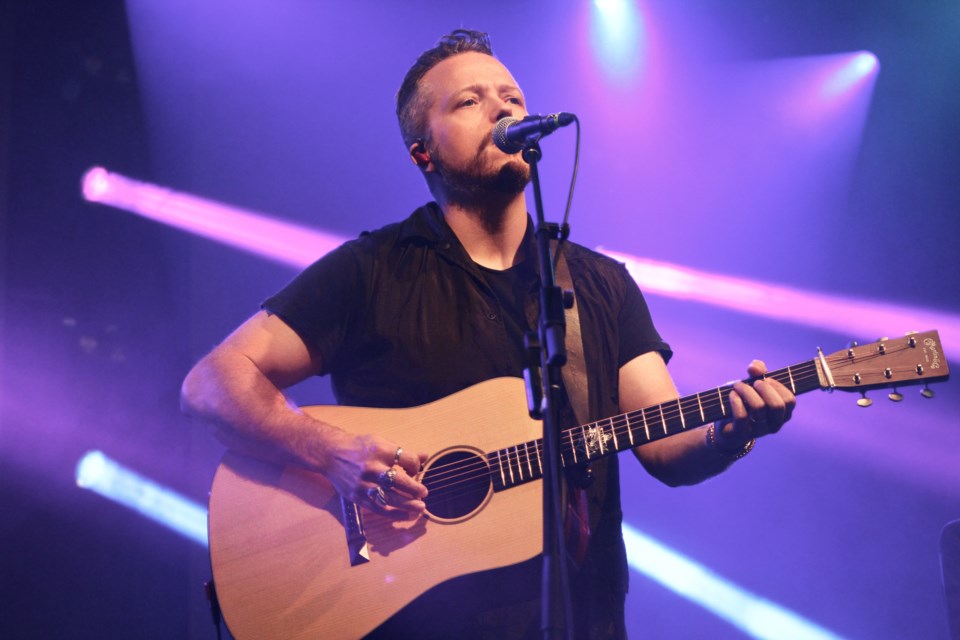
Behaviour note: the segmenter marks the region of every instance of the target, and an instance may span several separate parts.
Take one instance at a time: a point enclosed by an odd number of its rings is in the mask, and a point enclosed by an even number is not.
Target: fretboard
[[[561,432],[561,458],[564,467],[580,465],[638,446],[683,432],[730,416],[729,392],[734,388],[732,383],[698,393],[678,398],[667,402],[566,429]],[[487,460],[493,479],[494,490],[499,491],[542,477],[543,469],[542,457],[543,453],[542,438],[487,453]],[[797,395],[821,388],[816,359],[767,373],[765,377],[777,380]]]

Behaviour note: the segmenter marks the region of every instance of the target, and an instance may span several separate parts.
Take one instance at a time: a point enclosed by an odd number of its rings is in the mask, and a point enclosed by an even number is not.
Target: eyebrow
[[[478,93],[484,93],[486,90],[486,86],[479,84],[473,84],[462,88],[452,94],[455,97],[467,92]],[[497,93],[510,92],[517,92],[521,97],[525,97],[522,91],[518,86],[511,84],[502,84],[497,87]]]

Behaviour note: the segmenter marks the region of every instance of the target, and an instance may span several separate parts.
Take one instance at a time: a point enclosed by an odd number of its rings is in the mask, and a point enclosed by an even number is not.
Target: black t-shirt
[[[376,407],[407,407],[425,404],[491,378],[523,375],[522,331],[535,326],[539,303],[534,240],[529,230],[521,251],[529,258],[506,272],[492,273],[474,264],[434,203],[418,209],[407,220],[364,234],[321,258],[262,306],[280,317],[322,357],[322,372],[331,375],[334,392],[340,404]],[[655,329],[642,294],[621,263],[569,242],[564,250],[576,291],[589,385],[589,421],[618,414],[618,368],[641,354],[656,350],[667,360],[672,354]],[[539,563],[536,559],[510,568],[462,578],[436,589],[382,628],[383,637],[401,637],[404,632],[420,637],[539,637]],[[620,637],[624,634],[622,605],[627,583],[626,558],[620,531],[621,517],[617,457],[611,457],[593,463],[594,481],[587,491],[592,534],[586,559],[571,579],[578,637]]]

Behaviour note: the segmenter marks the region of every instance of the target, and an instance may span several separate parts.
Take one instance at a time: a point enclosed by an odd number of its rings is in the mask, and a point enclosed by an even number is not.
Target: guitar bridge
[[[344,527],[350,563],[351,567],[370,562],[368,546],[360,510],[355,503],[345,500],[341,495],[342,519]]]

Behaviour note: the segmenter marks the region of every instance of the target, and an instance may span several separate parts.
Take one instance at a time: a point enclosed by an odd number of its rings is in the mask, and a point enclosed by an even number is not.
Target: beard
[[[523,192],[530,180],[530,166],[518,156],[514,156],[499,167],[492,167],[482,152],[489,143],[481,147],[471,162],[463,166],[454,166],[446,162],[442,153],[437,148],[431,152],[431,157],[443,186],[447,198],[452,202],[471,208],[481,207],[488,203],[511,199]]]

